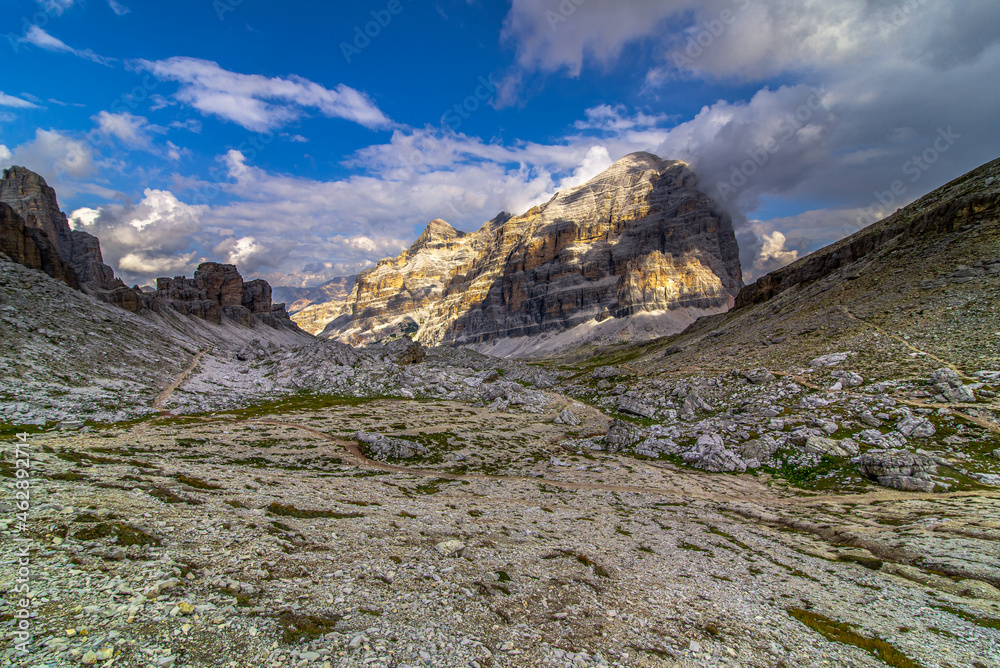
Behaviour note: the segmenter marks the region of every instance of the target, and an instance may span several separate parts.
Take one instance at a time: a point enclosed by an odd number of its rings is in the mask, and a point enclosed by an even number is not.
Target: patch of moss
[[[272,514],[277,516],[290,517],[298,519],[316,519],[320,518],[329,519],[339,519],[364,517],[364,513],[343,513],[335,511],[315,510],[307,510],[299,509],[289,504],[282,504],[277,502],[273,502],[267,507],[267,511]]]
[[[72,534],[74,538],[81,541],[93,541],[113,537],[118,545],[125,546],[160,546],[160,541],[156,538],[137,528],[122,522],[108,522],[91,525]]]
[[[1000,619],[976,615],[957,608],[945,605],[934,605],[930,606],[953,615],[973,624],[989,629],[1000,630]]]
[[[193,477],[184,474],[180,474],[176,476],[177,481],[190,487],[201,490],[215,490],[224,489],[221,486],[209,483]]]
[[[909,658],[892,645],[878,638],[870,638],[859,634],[854,631],[846,624],[832,620],[820,614],[797,608],[789,608],[788,614],[809,628],[824,636],[827,640],[853,646],[867,652],[893,668],[924,668],[921,664]]]
[[[288,611],[278,614],[277,620],[282,629],[282,642],[289,645],[297,644],[303,641],[316,639],[333,631],[342,617],[338,615],[314,615]]]

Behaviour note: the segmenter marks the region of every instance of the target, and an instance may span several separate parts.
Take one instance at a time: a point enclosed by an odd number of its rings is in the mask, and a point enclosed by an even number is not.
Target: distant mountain
[[[699,316],[728,310],[743,284],[737,243],[730,218],[697,188],[697,177],[683,162],[663,160],[646,152],[625,157],[589,183],[558,194],[548,202],[516,217],[503,213],[474,233],[464,234],[442,220],[434,220],[408,250],[358,275],[356,284],[345,301],[308,309],[295,316],[299,323],[321,311],[336,317],[322,331],[322,336],[353,344],[388,339],[405,333],[426,344],[478,344],[480,349],[508,353],[517,348],[599,339],[642,339],[679,331]]]
[[[343,300],[350,294],[355,283],[356,276],[337,277],[319,286],[303,288],[287,287],[273,287],[273,298],[279,302],[284,302],[289,313],[293,315],[314,304],[319,304]]]

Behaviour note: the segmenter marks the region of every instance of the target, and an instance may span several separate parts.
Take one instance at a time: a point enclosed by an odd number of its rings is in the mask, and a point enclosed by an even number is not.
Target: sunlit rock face
[[[548,202],[514,218],[503,213],[472,234],[461,233],[443,220],[434,220],[410,249],[359,275],[351,295],[337,309],[340,314],[321,335],[353,344],[366,343],[406,332],[425,344],[475,344],[498,339],[561,332],[585,323],[654,312],[722,310],[730,306],[743,284],[737,244],[730,219],[697,186],[697,178],[684,162],[663,160],[647,152],[627,156],[587,184],[558,194]]]

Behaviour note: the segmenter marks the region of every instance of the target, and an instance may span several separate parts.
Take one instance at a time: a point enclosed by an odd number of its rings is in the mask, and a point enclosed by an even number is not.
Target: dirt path
[[[201,350],[193,359],[187,368],[181,372],[177,378],[155,398],[152,404],[153,409],[159,410],[176,389],[181,385],[194,370],[204,355],[206,354],[207,350]]]

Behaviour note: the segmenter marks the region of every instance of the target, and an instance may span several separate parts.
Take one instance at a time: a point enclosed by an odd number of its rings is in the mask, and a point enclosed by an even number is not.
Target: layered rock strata
[[[582,324],[645,313],[726,310],[743,285],[736,240],[730,218],[697,188],[697,178],[684,162],[663,160],[646,152],[624,158],[587,184],[558,194],[549,201],[516,218],[503,213],[472,234],[462,233],[443,220],[434,220],[408,250],[359,275],[349,299],[330,311],[341,313],[321,335],[356,345],[407,333],[426,344],[470,344],[498,339],[564,331]]]

